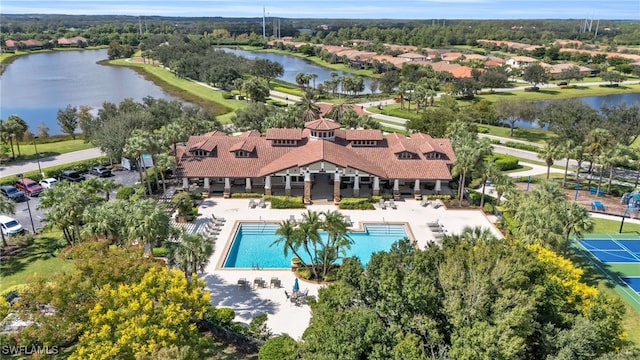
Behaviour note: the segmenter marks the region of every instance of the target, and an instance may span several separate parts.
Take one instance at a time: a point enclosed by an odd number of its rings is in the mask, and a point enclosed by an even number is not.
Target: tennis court
[[[640,236],[635,234],[630,234],[589,234],[577,242],[581,248],[591,254],[592,257],[605,266],[604,267],[598,266],[602,271],[613,273],[637,295],[640,295]]]

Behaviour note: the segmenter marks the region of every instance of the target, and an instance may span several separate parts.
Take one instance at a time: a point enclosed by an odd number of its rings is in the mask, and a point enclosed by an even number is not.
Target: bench
[[[602,189],[598,190],[597,188],[593,188],[593,187],[589,189],[590,195],[604,196],[604,190]]]

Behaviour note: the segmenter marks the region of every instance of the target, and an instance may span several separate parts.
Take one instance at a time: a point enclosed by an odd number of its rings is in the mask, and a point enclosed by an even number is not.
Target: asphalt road
[[[45,215],[45,210],[39,209],[40,199],[37,197],[33,197],[26,201],[16,203],[15,213],[14,215],[8,214],[8,216],[15,218],[24,228],[30,232],[37,231],[43,226],[42,220]],[[137,171],[133,171],[121,170],[113,173],[111,179],[125,186],[129,186],[134,184],[139,181],[139,176]],[[87,178],[94,177],[93,175],[84,174]],[[115,198],[115,190],[111,196]],[[33,221],[33,227],[31,223],[31,218]]]

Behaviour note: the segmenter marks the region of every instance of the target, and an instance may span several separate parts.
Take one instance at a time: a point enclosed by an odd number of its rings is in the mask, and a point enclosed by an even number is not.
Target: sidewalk
[[[54,156],[46,157],[40,159],[40,165],[41,169],[45,169],[51,167],[73,162],[99,157],[104,155],[100,149],[96,148],[92,148],[58,155]],[[24,173],[31,171],[38,171],[38,164],[37,160],[32,160],[30,161],[6,165],[0,165],[0,177],[4,177]]]

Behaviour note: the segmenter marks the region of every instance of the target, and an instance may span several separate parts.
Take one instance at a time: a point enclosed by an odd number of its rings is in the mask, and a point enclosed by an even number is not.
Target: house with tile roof
[[[218,131],[199,136],[191,136],[185,145],[177,147],[176,154],[178,161],[177,173],[186,191],[193,182],[201,183],[208,194],[218,193],[230,198],[232,192],[258,192],[267,195],[302,195],[306,204],[315,199],[340,201],[341,196],[376,196],[387,192],[398,199],[403,195],[446,192],[451,178],[451,168],[456,157],[449,139],[433,138],[427,134],[415,133],[410,136],[391,134],[384,136],[380,130],[368,129],[341,129],[340,124],[329,119],[321,118],[305,123],[304,129],[292,128],[269,128],[264,136],[254,130],[238,136],[227,135]]]

